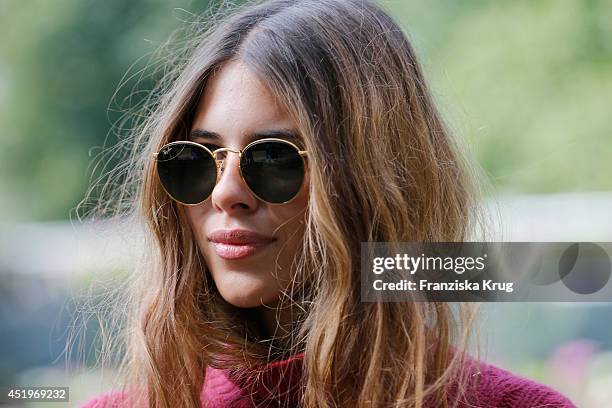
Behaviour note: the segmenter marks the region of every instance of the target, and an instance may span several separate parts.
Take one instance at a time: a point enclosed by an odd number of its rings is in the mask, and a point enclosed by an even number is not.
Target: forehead
[[[269,130],[277,128],[293,128],[293,124],[290,120],[289,115],[281,108],[268,88],[240,61],[233,61],[226,64],[210,78],[198,103],[191,130],[202,129],[220,134],[227,141],[235,140],[258,131]]]

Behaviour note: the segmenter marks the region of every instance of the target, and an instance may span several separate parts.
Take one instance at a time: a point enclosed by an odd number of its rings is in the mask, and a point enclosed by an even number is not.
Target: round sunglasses
[[[153,156],[156,160],[157,172],[163,188],[170,197],[181,204],[196,205],[206,201],[211,195],[223,168],[224,159],[217,158],[218,154],[236,153],[240,156],[239,166],[241,178],[252,193],[261,200],[270,204],[286,204],[293,200],[301,190],[305,177],[305,173],[307,152],[299,149],[296,145],[284,139],[264,138],[249,143],[244,149],[238,150],[227,148],[210,149],[202,144],[190,141],[175,141],[162,146]]]

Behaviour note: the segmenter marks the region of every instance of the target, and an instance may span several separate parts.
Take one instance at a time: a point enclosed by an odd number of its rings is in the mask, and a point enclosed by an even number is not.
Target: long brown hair
[[[310,187],[303,249],[295,263],[294,289],[282,295],[281,302],[299,306],[291,335],[281,340],[281,356],[304,351],[303,407],[421,407],[426,401],[445,407],[451,388],[462,384],[464,356],[472,315],[445,303],[365,303],[360,301],[360,242],[455,241],[468,240],[478,219],[475,173],[438,113],[413,49],[404,32],[380,6],[368,0],[274,0],[226,7],[192,22],[188,37],[164,63],[164,75],[138,114],[144,120],[115,150],[129,153],[103,186],[95,213],[142,222],[146,249],[123,296],[117,296],[124,336],[108,338],[108,342],[126,344],[122,367],[136,406],[146,400],[151,407],[198,407],[206,365],[250,369],[280,355],[257,340],[257,328],[250,324],[249,311],[230,306],[219,295],[189,227],[184,209],[169,199],[159,183],[151,157],[163,144],[185,137],[207,80],[228,61],[241,60],[266,84],[297,125],[309,155]],[[123,180],[119,189],[110,188],[116,180]]]

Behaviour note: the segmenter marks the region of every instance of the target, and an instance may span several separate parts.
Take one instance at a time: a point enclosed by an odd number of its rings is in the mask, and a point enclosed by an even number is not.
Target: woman
[[[500,407],[573,407],[567,399],[550,389],[471,358],[465,352],[472,315],[443,303],[366,303],[360,301],[360,242],[466,241],[477,222],[475,175],[445,128],[431,98],[413,50],[400,28],[377,4],[362,0],[271,0],[233,11],[211,28],[193,35],[184,64],[179,57],[155,94],[160,96],[134,140],[125,191],[135,186],[136,204],[128,215],[145,220],[146,236],[153,238],[148,256],[135,277],[126,329],[128,343],[123,366],[127,381],[123,390],[92,399],[83,406],[212,407],[294,406],[313,407],[425,407],[467,406]]]

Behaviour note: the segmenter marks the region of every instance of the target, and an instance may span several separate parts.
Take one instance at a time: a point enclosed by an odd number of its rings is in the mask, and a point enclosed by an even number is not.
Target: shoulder
[[[536,407],[559,408],[576,408],[576,406],[567,398],[552,388],[523,377],[501,368],[485,363],[479,363],[477,375],[479,379],[478,388],[477,386],[479,400],[488,406],[501,408],[510,407]]]
[[[128,407],[128,401],[127,394],[123,392],[117,391],[113,391],[115,392],[110,392],[94,397],[90,399],[80,406],[80,408],[124,408]]]

